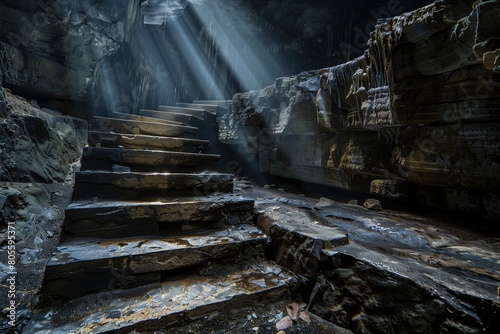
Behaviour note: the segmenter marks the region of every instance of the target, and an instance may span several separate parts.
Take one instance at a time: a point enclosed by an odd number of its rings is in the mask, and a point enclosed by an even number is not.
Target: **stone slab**
[[[294,212],[279,212],[282,210],[275,210],[273,209],[265,212],[266,219],[272,220],[269,227],[269,234],[279,238],[277,234],[293,234],[297,239],[310,240],[317,244],[320,248],[325,250],[349,244],[348,236],[344,233],[340,233],[337,228],[319,225],[319,223],[311,220],[309,223],[294,223],[292,218],[285,218],[281,215],[289,215],[292,217],[296,217]]]
[[[288,269],[307,277],[315,277],[322,268],[321,263],[323,256],[322,252],[344,246],[349,244],[349,240],[346,233],[341,233],[338,228],[321,225],[318,220],[321,219],[299,209],[286,205],[280,206],[268,205],[259,210],[258,223],[259,227],[272,239],[272,243],[269,248],[269,253],[275,262]]]
[[[127,149],[147,149],[171,151],[176,151],[192,153],[205,151],[209,142],[206,140],[200,140],[196,139],[156,136],[111,133],[95,131],[90,131],[88,141],[91,146],[96,146],[116,148],[120,146]]]
[[[287,294],[289,284],[293,282],[293,278],[276,265],[265,263],[259,263],[242,270],[227,267],[227,273],[219,276],[190,278],[146,286],[131,290],[111,290],[94,295],[73,300],[67,304],[42,311],[36,314],[26,329],[27,333],[39,334],[94,333],[128,333],[133,330],[142,331],[161,329],[176,323],[195,320],[216,312],[222,312],[245,305],[256,305],[264,300],[275,300]]]
[[[227,109],[229,105],[229,100],[194,100],[193,102],[194,104],[213,105],[217,105],[223,108]]]
[[[199,118],[204,119],[205,111],[204,109],[190,108],[174,106],[165,106],[161,105],[157,108],[161,111],[166,112],[170,112],[188,114]]]
[[[114,112],[112,116],[115,118],[123,119],[128,120],[138,121],[154,123],[166,124],[175,125],[188,125],[181,122],[179,122],[171,120],[167,120],[151,117],[133,114]]]
[[[233,189],[233,174],[228,174],[214,173],[204,174],[198,173],[194,174],[190,173],[131,173],[124,172],[120,173],[103,171],[84,171],[76,173],[75,178],[75,187],[73,196],[73,200],[90,199],[97,197],[98,199],[133,200],[160,199],[168,197],[191,196],[204,196],[216,193],[231,193]]]
[[[347,235],[344,233],[339,233],[335,228],[323,226],[315,225],[298,225],[291,223],[279,222],[274,224],[272,228],[281,230],[281,232],[287,233],[291,233],[297,235],[297,237],[312,240],[321,244],[322,249],[329,249],[345,245],[349,243]]]
[[[200,109],[214,113],[220,108],[218,105],[209,104],[201,103],[185,103],[177,102],[176,105],[178,107],[189,108]]]
[[[47,265],[44,289],[45,296],[73,298],[92,292],[106,291],[111,278],[115,277],[115,282],[123,282],[120,287],[125,288],[133,284],[140,284],[144,279],[150,273],[157,273],[202,264],[216,259],[236,257],[243,252],[246,247],[254,248],[263,247],[268,238],[261,231],[251,225],[243,225],[201,235],[186,236],[174,238],[135,238],[110,240],[96,239],[69,239],[61,243],[56,249]]]
[[[200,154],[180,152],[129,149],[93,147],[85,147],[83,151],[81,170],[99,169],[110,170],[114,164],[124,165],[129,167],[134,171],[149,171],[172,172],[182,169],[199,170],[212,163],[219,162],[220,156],[212,154]]]
[[[202,119],[194,116],[189,114],[177,112],[176,113],[170,112],[166,112],[158,110],[140,109],[139,114],[145,116],[149,117],[175,121],[180,122],[186,124],[192,125],[195,119],[200,120]]]
[[[141,235],[176,235],[187,234],[207,230],[216,229],[227,224],[237,224],[253,221],[253,209],[254,201],[245,199],[238,196],[221,195],[206,197],[182,198],[151,202],[114,201],[90,202],[74,202],[68,206],[66,210],[65,231],[77,237],[105,237],[114,238]]]
[[[94,119],[94,128],[99,131],[129,134],[136,134],[171,137],[196,138],[197,128],[189,126],[179,125],[163,124],[148,122],[121,119],[117,118],[111,118],[95,116]]]
[[[204,109],[207,113],[204,114],[204,118],[207,120],[215,120],[214,114],[216,116],[221,116],[227,112],[227,107],[223,107],[216,104],[202,103],[182,103],[178,102],[175,106],[186,108]]]

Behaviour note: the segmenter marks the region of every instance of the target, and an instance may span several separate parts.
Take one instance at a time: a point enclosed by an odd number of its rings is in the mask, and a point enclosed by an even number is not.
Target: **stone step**
[[[227,112],[227,108],[224,108],[218,105],[210,104],[190,103],[182,103],[178,102],[175,104],[179,107],[188,108],[201,109],[206,111],[214,115],[221,116]]]
[[[151,135],[171,137],[196,138],[197,134],[197,128],[189,126],[179,125],[162,124],[149,122],[126,120],[115,118],[111,118],[95,116],[93,124],[94,129],[103,132],[111,132],[123,134],[134,134]]]
[[[224,272],[209,276],[192,277],[125,290],[115,290],[111,288],[104,292],[75,299],[65,304],[40,311],[32,318],[24,332],[33,334],[102,333],[124,333],[160,330],[172,325],[196,320],[217,312],[228,312],[229,310],[240,309],[242,305],[256,307],[264,302],[269,302],[289,297],[289,287],[296,280],[276,265],[264,261],[254,264],[248,264],[244,269],[233,266],[226,266]]]
[[[196,121],[203,121],[202,118],[197,117],[189,114],[182,113],[166,112],[158,110],[140,109],[139,113],[140,115],[149,117],[179,122],[193,126]]]
[[[195,100],[194,99],[193,104],[210,105],[216,105],[226,109],[229,107],[229,100]]]
[[[165,106],[161,105],[157,108],[161,111],[166,112],[170,112],[188,114],[203,119],[206,112],[204,109],[190,108],[181,107],[177,106]]]
[[[214,230],[229,224],[247,223],[253,220],[253,200],[244,199],[238,196],[222,194],[203,197],[183,197],[152,202],[130,201],[73,202],[66,209],[66,214],[64,230],[71,235],[78,237],[116,238],[144,235],[158,235],[165,236],[184,235],[201,231]]]
[[[98,198],[100,200],[104,199],[127,200],[151,200],[177,196],[206,196],[215,193],[231,193],[233,189],[233,174],[207,173],[188,174],[184,173],[121,173],[101,171],[84,171],[76,173],[75,180],[76,181],[73,194],[73,201],[77,200]]]
[[[158,172],[179,172],[202,171],[214,166],[220,159],[220,155],[179,152],[152,150],[127,149],[117,148],[90,147],[85,147],[83,150],[81,170],[114,170],[114,165],[124,166],[130,168],[130,171],[139,172],[143,171]]]
[[[160,111],[168,113],[182,113],[189,114],[204,121],[202,124],[211,123],[216,123],[218,116],[215,111],[211,111],[200,107],[204,106],[194,107],[196,108],[177,106],[159,106]],[[208,109],[213,109],[213,107],[220,108],[216,106],[208,106]]]
[[[114,278],[116,283],[113,288],[128,288],[153,283],[160,282],[162,276],[168,276],[168,272],[177,269],[200,265],[219,259],[229,259],[233,261],[239,256],[250,253],[254,256],[263,256],[267,236],[254,226],[248,225],[241,225],[236,227],[199,235],[184,236],[175,238],[153,238],[149,237],[107,240],[103,239],[69,239],[62,242],[54,252],[46,267],[44,287],[44,297],[49,299],[68,298],[75,298],[86,294],[104,291],[108,288],[110,280]]]
[[[88,141],[91,146],[96,146],[114,148],[122,147],[128,149],[147,149],[167,151],[174,151],[194,153],[205,152],[207,149],[209,141],[186,138],[140,135],[118,134],[94,131],[89,131],[88,137]]]
[[[140,121],[144,122],[157,123],[175,125],[189,125],[184,123],[171,120],[166,120],[158,118],[151,117],[133,114],[114,112],[113,113],[113,118],[117,118],[122,119]]]
[[[178,102],[175,104],[179,107],[190,108],[200,109],[211,112],[211,113],[215,113],[219,110],[225,108],[220,107],[217,105],[210,104],[192,103],[184,103]]]
[[[205,119],[195,116],[187,114],[183,114],[172,112],[163,111],[157,110],[147,110],[141,109],[140,114],[147,115],[152,118],[165,119],[174,119],[181,120],[187,124],[194,127],[198,128],[197,134],[199,139],[205,139],[208,137],[202,133],[207,130],[212,131],[218,131],[218,125],[216,116],[210,113],[206,112]]]

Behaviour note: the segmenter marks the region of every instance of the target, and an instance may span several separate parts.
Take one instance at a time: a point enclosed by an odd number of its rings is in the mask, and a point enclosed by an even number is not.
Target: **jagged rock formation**
[[[0,181],[31,182],[39,182],[46,183],[70,181],[74,172],[73,168],[78,165],[87,133],[87,123],[83,120],[64,116],[54,111],[47,109],[42,110],[32,105],[24,99],[15,96],[7,91],[5,95],[5,111],[0,116]]]
[[[13,326],[6,324],[13,319],[7,318],[10,292],[10,287],[6,282],[13,270],[7,264],[7,255],[13,245],[9,243],[7,231],[15,231],[16,311],[15,325],[21,327],[25,325],[37,304],[48,256],[57,244],[64,215],[64,208],[69,202],[71,197],[74,168],[78,166],[87,132],[87,123],[80,119],[63,116],[52,110],[39,108],[5,90],[0,86],[0,148],[0,243],[1,252],[0,301],[2,308],[2,321],[0,325],[2,331]]]
[[[97,64],[114,55],[129,36],[134,25],[134,1],[130,1],[128,6],[122,6],[114,1],[72,1],[43,1],[30,3],[7,1],[0,5],[0,28],[3,32],[0,43],[1,63],[4,73],[4,81],[24,95],[42,95],[47,99],[67,99],[73,101],[81,101],[85,98]]]
[[[272,238],[270,255],[277,263],[299,275],[308,284],[310,293],[308,309],[326,319],[358,333],[498,333],[499,324],[494,320],[500,309],[499,300],[495,293],[499,280],[497,259],[499,251],[498,243],[486,235],[472,237],[475,232],[455,224],[455,219],[448,225],[445,220],[397,212],[379,212],[367,210],[357,205],[340,203],[330,200],[317,202],[303,196],[295,196],[278,191],[263,190],[253,190],[259,198],[255,208],[259,211],[258,226]],[[331,237],[337,233],[348,233],[349,243]]]
[[[395,198],[421,202],[439,207],[464,211],[494,218],[500,217],[498,191],[500,182],[498,104],[499,91],[498,76],[494,65],[500,29],[494,18],[500,9],[498,1],[439,1],[427,7],[379,22],[372,34],[365,55],[347,63],[318,71],[305,72],[296,76],[277,79],[275,84],[259,91],[237,94],[233,98],[231,112],[222,119],[220,125],[220,139],[226,143],[244,145],[242,151],[247,161],[258,161],[259,170],[275,175]]]

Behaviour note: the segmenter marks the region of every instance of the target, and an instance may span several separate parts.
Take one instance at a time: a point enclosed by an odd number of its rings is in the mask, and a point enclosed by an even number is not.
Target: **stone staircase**
[[[27,333],[91,333],[128,332],[132,330],[154,330],[191,321],[209,314],[256,303],[266,298],[274,299],[286,295],[292,278],[279,267],[265,260],[264,251],[267,236],[253,225],[253,201],[233,194],[233,175],[218,172],[219,155],[210,151],[217,137],[216,115],[224,112],[224,101],[198,101],[193,104],[180,104],[176,106],[160,106],[158,110],[140,110],[139,115],[116,113],[111,117],[97,117],[89,134],[89,146],[84,149],[80,171],[76,175],[73,202],[67,207],[62,240],[47,265],[43,290],[44,308],[28,323]]]

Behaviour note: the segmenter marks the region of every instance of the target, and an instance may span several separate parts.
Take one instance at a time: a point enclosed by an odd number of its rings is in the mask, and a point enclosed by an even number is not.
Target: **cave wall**
[[[500,27],[495,21],[500,9],[497,1],[440,1],[426,7],[389,19],[380,20],[371,35],[367,49],[362,56],[341,65],[277,79],[275,83],[262,90],[236,94],[233,98],[230,112],[220,120],[220,140],[236,147],[243,165],[258,165],[260,172],[300,180],[477,214],[491,218],[499,218],[500,146],[498,54]]]
[[[15,248],[16,254],[15,269],[15,293],[16,325],[20,328],[26,324],[39,302],[40,291],[47,262],[58,243],[64,217],[64,210],[71,200],[74,172],[79,165],[84,145],[87,139],[87,121],[80,119],[66,116],[55,110],[46,107],[42,108],[34,101],[29,101],[13,94],[0,84],[0,265],[0,305],[10,305],[12,290],[7,279],[12,279],[11,257],[13,246],[9,231],[15,231]],[[0,326],[4,332],[10,327],[7,315],[11,314],[8,308],[3,308]]]
[[[161,43],[167,52],[172,49],[167,59],[175,60],[177,67],[185,70],[175,75],[176,69],[167,67],[167,73],[173,75],[173,80],[183,77],[182,83],[176,82],[175,86],[181,93],[178,98],[188,102],[194,99],[228,99],[237,92],[259,89],[272,83],[276,77],[286,76],[306,70],[338,64],[361,55],[369,38],[370,31],[375,25],[378,19],[393,16],[429,3],[429,0],[416,0],[409,2],[360,0],[345,2],[322,0],[305,1],[297,0],[284,2],[277,0],[264,1],[256,0],[161,0],[141,3],[141,9],[145,24],[158,27],[167,36]],[[172,88],[166,87],[164,94],[171,94]]]
[[[134,28],[139,21],[139,0],[132,0],[121,3],[109,0],[95,0],[75,1],[61,0],[23,1],[1,0],[0,5],[0,65],[3,71],[3,85],[21,96],[35,99],[40,103],[73,115],[87,118],[96,110],[112,106],[108,94],[113,89],[107,85],[112,82],[118,86],[115,91],[121,89],[130,93],[130,87],[117,80],[115,74],[102,81],[102,68],[106,69],[106,64],[113,63],[116,56],[130,40]],[[115,73],[123,67],[122,63],[117,63]]]
[[[140,108],[154,108],[161,104],[173,104],[179,101],[187,102],[196,99],[227,99],[237,92],[264,87],[278,77],[342,62],[362,54],[371,30],[378,19],[402,13],[429,2],[431,0],[414,0],[410,2],[357,0],[349,3],[341,3],[323,0],[301,1],[215,0],[159,0],[153,1],[129,0],[125,1],[99,0],[72,1],[68,0],[0,0],[0,66],[3,70],[3,84],[15,93],[38,101],[42,107],[47,105],[70,115],[90,119],[92,114],[106,115],[113,111],[136,112]],[[187,42],[175,31],[176,22],[183,21],[183,30],[193,34],[191,43],[198,52],[203,64],[197,64],[191,52],[185,52]],[[238,66],[228,66],[224,58],[242,57]],[[197,17],[193,12],[200,7],[204,18]],[[262,69],[248,64],[256,61],[262,62]],[[231,53],[222,45],[233,45]],[[199,75],[208,69],[210,77]],[[158,24],[145,26],[142,22]],[[220,91],[213,89],[216,84]]]

